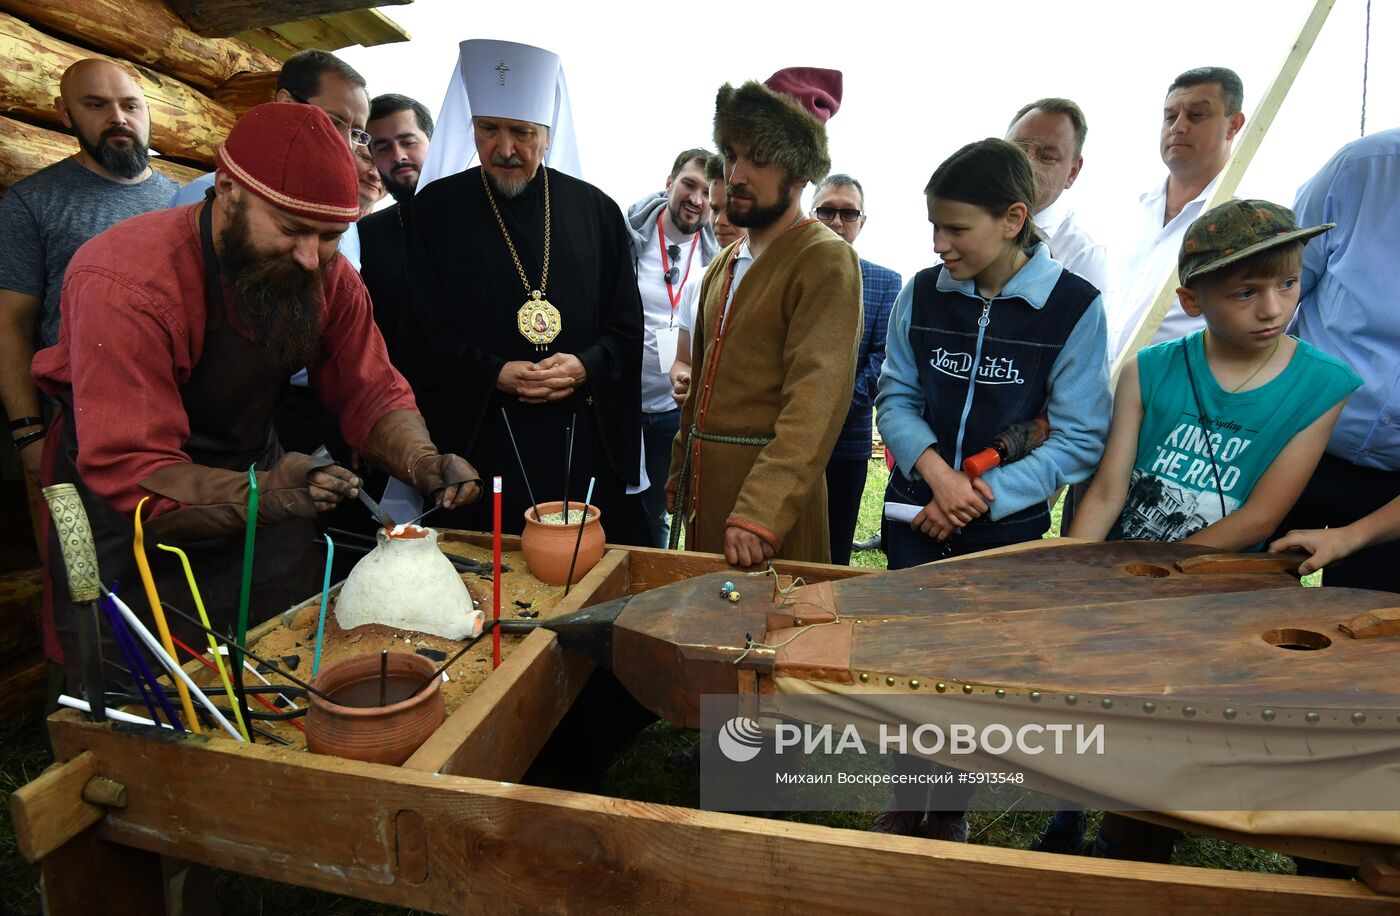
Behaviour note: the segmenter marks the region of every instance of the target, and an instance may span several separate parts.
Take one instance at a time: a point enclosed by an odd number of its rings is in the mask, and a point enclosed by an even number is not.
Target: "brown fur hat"
[[[730,141],[738,141],[761,152],[763,157],[786,168],[792,176],[816,183],[829,173],[831,165],[824,122],[839,108],[841,93],[841,72],[814,68],[789,68],[777,72],[764,83],[749,81],[737,88],[727,83],[718,90],[714,123],[714,140],[722,152]]]

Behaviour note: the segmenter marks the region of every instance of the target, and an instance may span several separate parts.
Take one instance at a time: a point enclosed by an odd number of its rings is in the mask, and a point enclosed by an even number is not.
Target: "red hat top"
[[[842,94],[842,71],[811,67],[790,67],[777,71],[763,84],[773,91],[787,95],[795,99],[806,111],[823,124],[839,110]]]
[[[336,222],[354,222],[359,216],[358,177],[346,140],[335,128],[328,115],[317,107],[300,103],[277,102],[258,105],[243,115],[216,154],[217,166],[245,188],[280,209],[306,218]]]

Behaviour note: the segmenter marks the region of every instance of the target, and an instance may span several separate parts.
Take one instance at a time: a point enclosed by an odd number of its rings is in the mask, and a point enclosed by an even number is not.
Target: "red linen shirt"
[[[174,509],[177,503],[143,489],[139,484],[161,467],[192,460],[182,448],[191,433],[179,390],[201,359],[206,322],[203,260],[194,206],[152,212],[121,223],[84,244],[73,256],[62,286],[60,342],[36,354],[32,370],[37,386],[52,395],[71,388],[80,446],[77,466],[87,485],[120,512],[130,513],[143,496],[151,496],[150,516]],[[354,268],[338,253],[325,268],[325,308],[318,362],[308,368],[311,387],[339,419],[348,445],[361,448],[376,421],[392,409],[417,409],[411,388],[389,361],[383,340],[373,321],[368,293]]]

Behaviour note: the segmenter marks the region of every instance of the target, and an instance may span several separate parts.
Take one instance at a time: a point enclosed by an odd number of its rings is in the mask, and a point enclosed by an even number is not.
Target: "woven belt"
[[[695,440],[734,445],[758,447],[765,446],[773,441],[773,437],[727,435],[702,431],[692,424],[688,431],[678,485],[678,489],[671,518],[671,524],[668,544],[670,549],[678,549],[679,543],[681,524],[685,518],[687,505],[689,501],[692,458]]]

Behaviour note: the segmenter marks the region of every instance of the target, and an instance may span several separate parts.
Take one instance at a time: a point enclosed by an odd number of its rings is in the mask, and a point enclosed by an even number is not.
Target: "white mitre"
[[[476,39],[460,42],[458,62],[452,74],[446,96],[437,117],[433,138],[417,186],[418,193],[435,179],[465,171],[476,161],[477,152],[471,120],[474,115],[526,121],[550,127],[550,145],[545,157],[545,165],[581,178],[577,142],[563,67],[559,57],[552,52],[529,45],[499,40]]]

